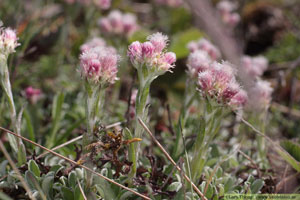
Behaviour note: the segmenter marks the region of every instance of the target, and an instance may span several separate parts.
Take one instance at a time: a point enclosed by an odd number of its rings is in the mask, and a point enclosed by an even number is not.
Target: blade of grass
[[[0,141],[0,147],[4,155],[10,164],[13,169],[17,174],[19,177],[19,179],[24,187],[24,188],[28,194],[30,198],[30,199],[35,200],[37,199],[33,196],[31,191],[29,187],[26,182],[22,176],[20,172],[14,163],[14,162],[11,158],[6,149],[1,140]],[[19,136],[19,135],[15,133],[12,135],[15,135],[17,137],[21,137],[23,136]],[[4,131],[6,131],[10,132],[10,131],[5,129]]]
[[[45,145],[49,148],[51,148],[54,144],[55,139],[57,132],[59,128],[60,121],[62,116],[62,107],[64,100],[64,95],[63,93],[59,93],[55,96],[52,109],[52,118],[53,122],[51,131],[50,136],[50,140],[49,138],[47,145]]]
[[[2,130],[5,132],[13,135],[39,147],[40,148],[49,152],[56,156],[65,160],[75,165],[85,169],[86,170],[102,178],[111,183],[116,185],[141,197],[148,200],[152,200],[150,198],[131,189],[121,184],[114,181],[115,180],[110,179],[95,171],[70,159],[64,156],[49,149],[37,143],[33,142],[30,140],[11,131],[2,127],[0,127],[0,130]]]
[[[139,122],[149,135],[162,151],[167,158],[176,168],[180,173],[184,171],[176,164],[176,163],[167,152],[162,146],[159,142],[154,136],[152,133],[140,118],[138,118],[138,120]],[[191,184],[193,188],[201,198],[203,200],[207,200],[207,199],[198,188],[190,179],[190,178],[185,175],[187,174],[183,174],[184,178]]]

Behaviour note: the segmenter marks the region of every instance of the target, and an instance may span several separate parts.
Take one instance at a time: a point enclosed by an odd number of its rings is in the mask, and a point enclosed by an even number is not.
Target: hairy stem
[[[15,132],[20,135],[20,122],[17,118],[17,114],[12,93],[10,80],[9,77],[9,73],[7,63],[7,55],[0,55],[0,71],[1,85],[5,95],[8,102],[11,121],[11,123]],[[25,147],[21,140],[9,134],[8,139],[10,144],[15,153],[17,154],[19,166],[26,162],[26,158]]]

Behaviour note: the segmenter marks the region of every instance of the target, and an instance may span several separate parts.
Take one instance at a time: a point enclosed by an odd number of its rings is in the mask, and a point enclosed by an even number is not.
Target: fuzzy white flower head
[[[196,76],[197,78],[198,73],[208,69],[209,68],[212,61],[210,57],[206,51],[200,50],[196,50],[196,51],[190,54],[187,60],[187,64],[188,70],[189,75],[195,78]]]
[[[159,33],[155,33],[147,37],[147,40],[153,44],[155,48],[155,52],[160,52],[167,46],[168,42],[168,36],[161,34],[163,33],[157,32]]]
[[[271,97],[273,90],[269,81],[258,80],[254,86],[249,90],[249,101],[247,107],[249,110],[253,110],[260,111],[268,108],[270,104],[272,97]]]
[[[171,71],[174,66],[176,59],[175,53],[171,52],[164,52],[167,45],[167,36],[160,33],[156,33],[147,37],[147,41],[143,43],[136,41],[129,45],[128,51],[128,55],[134,67],[138,69],[144,65],[152,72],[157,75],[161,75],[167,71]]]
[[[80,46],[81,53],[82,52],[83,52],[96,47],[104,47],[106,44],[105,40],[103,40],[103,39],[99,37],[95,37],[91,39],[87,41],[87,42]]]
[[[117,77],[119,56],[116,54],[112,53],[110,49],[105,47],[96,47],[83,52],[80,57],[80,70],[83,77],[87,79],[90,83],[108,85],[108,84],[112,84],[118,79]]]
[[[10,28],[4,28],[0,29],[0,52],[7,55],[11,53],[15,52],[15,48],[20,45],[17,42],[18,39],[15,31]]]

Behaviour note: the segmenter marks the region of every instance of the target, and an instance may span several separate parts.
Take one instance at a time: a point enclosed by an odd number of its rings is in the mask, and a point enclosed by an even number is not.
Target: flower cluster
[[[230,105],[234,107],[239,107],[244,105],[247,101],[247,96],[246,92],[242,89],[238,83],[235,78],[235,71],[230,63],[226,62],[219,63],[215,61],[210,64],[208,68],[198,73],[198,85],[201,93],[210,97],[215,98],[218,102]]]
[[[111,4],[111,0],[65,0],[65,2],[69,4],[73,4],[73,3],[77,2],[81,4],[86,6],[93,5],[94,5],[99,8],[105,10],[110,8]]]
[[[210,59],[214,61],[215,60],[219,59],[221,56],[220,50],[214,45],[211,42],[204,38],[202,38],[197,41],[192,41],[188,43],[187,48],[191,51],[189,52],[194,52],[198,50],[201,50],[207,52],[207,53],[210,57]]]
[[[166,48],[168,41],[168,37],[164,35],[161,33],[156,33],[149,36],[148,37],[146,42],[142,43],[141,43],[137,41],[133,42],[129,47],[128,51],[128,55],[132,63],[137,69],[142,65],[146,65],[148,69],[155,72],[162,73],[169,71],[174,67],[174,64],[176,60],[176,56],[175,53],[171,52],[165,52],[164,49]]]
[[[36,89],[30,86],[26,88],[25,91],[25,97],[31,102],[29,103],[35,104],[41,97],[42,93],[40,89]]]
[[[1,28],[0,31],[0,53],[6,55],[7,55],[14,52],[16,47],[19,45],[17,42],[18,39],[15,31],[10,28]]]
[[[184,3],[183,2],[182,0],[155,0],[156,3],[162,5],[166,5],[166,6],[175,8],[180,6]]]
[[[243,56],[241,60],[242,67],[243,67],[248,75],[253,79],[257,78],[257,77],[261,76],[268,67],[268,60],[263,56],[249,57],[251,56]]]
[[[221,0],[217,5],[217,9],[221,17],[223,22],[227,25],[231,25],[229,26],[234,27],[239,23],[240,19],[240,15],[237,13],[233,11],[236,10],[236,5],[233,3],[227,0]]]
[[[107,34],[111,34],[124,35],[128,37],[138,30],[139,27],[137,23],[136,16],[132,14],[128,13],[124,14],[122,13],[118,10],[112,10],[107,17],[104,17],[99,19],[98,23],[100,27],[101,31]]]
[[[111,49],[104,47],[97,47],[86,50],[82,53],[80,57],[80,67],[81,75],[85,78],[91,83],[97,84],[101,84],[105,85],[114,83],[117,78],[119,56],[111,51]]]
[[[111,46],[107,46],[107,45],[105,41],[105,40],[99,37],[95,37],[91,39],[87,41],[87,42],[80,46],[81,53],[82,52],[84,52],[96,47],[104,47],[111,51],[113,54],[117,54],[117,50],[115,48]]]

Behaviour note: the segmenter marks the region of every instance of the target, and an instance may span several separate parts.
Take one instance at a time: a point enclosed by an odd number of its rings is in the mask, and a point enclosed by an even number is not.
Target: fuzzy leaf
[[[62,195],[65,200],[73,200],[74,198],[74,194],[73,193],[69,188],[65,187],[61,187],[61,191]]]
[[[46,196],[48,197],[52,197],[53,193],[52,193],[54,178],[54,174],[53,172],[49,172],[44,178],[42,182],[42,189]]]
[[[174,182],[168,186],[168,190],[170,191],[174,191],[178,192],[181,188],[182,187],[182,183],[180,182]]]
[[[37,164],[34,160],[30,160],[28,164],[28,167],[31,172],[37,177],[40,177],[40,170]]]
[[[69,174],[68,179],[68,183],[69,187],[72,187],[74,189],[76,185],[76,173],[77,172],[73,171]]]
[[[252,183],[250,187],[251,189],[251,193],[254,194],[258,193],[262,188],[264,184],[264,181],[262,179],[258,179],[256,180]]]

